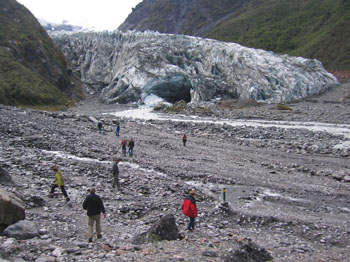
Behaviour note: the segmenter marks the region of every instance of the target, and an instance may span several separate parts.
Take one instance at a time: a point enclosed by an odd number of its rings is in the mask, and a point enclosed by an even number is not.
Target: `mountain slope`
[[[27,106],[42,105],[62,105],[67,103],[71,97],[81,97],[80,83],[67,68],[67,64],[61,51],[52,41],[36,19],[24,6],[13,0],[2,0],[0,3],[0,103],[8,105],[23,105]]]
[[[183,0],[179,1],[161,0],[143,0],[133,11],[119,29],[125,31],[130,29],[143,31],[148,29],[168,33],[185,34],[211,38],[223,41],[236,42],[249,47],[260,48],[280,53],[319,59],[328,70],[350,70],[350,1],[344,0],[298,0],[294,1],[282,0],[226,0],[213,1],[205,0]]]

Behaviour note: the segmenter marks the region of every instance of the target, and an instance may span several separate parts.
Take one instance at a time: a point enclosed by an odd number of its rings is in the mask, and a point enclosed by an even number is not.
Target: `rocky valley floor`
[[[48,112],[0,106],[0,164],[9,172],[15,184],[1,186],[21,198],[26,206],[26,219],[35,222],[40,230],[41,236],[26,241],[0,236],[0,261],[72,261],[237,261],[224,258],[228,253],[235,250],[244,242],[249,240],[268,251],[275,261],[310,261],[314,262],[349,261],[350,249],[350,83],[345,83],[322,95],[287,105],[291,110],[278,110],[275,105],[245,105],[233,107],[210,106],[210,110],[200,111],[195,118],[208,117],[215,120],[245,121],[252,120],[301,122],[305,127],[328,123],[330,128],[341,128],[344,134],[300,127],[288,128],[274,124],[261,126],[219,124],[214,121],[200,122],[188,121],[189,110],[173,115],[166,115],[167,120],[155,119],[151,120],[135,119],[105,114],[126,109],[115,105],[102,105],[93,100],[88,100],[64,112]],[[87,217],[81,203],[92,185],[104,201],[108,217],[102,222],[103,238],[87,243]],[[172,241],[154,241],[141,245],[132,244],[133,238],[146,230],[161,217],[170,213],[175,216],[183,239]],[[202,198],[198,203],[199,215],[194,232],[185,231],[187,221],[180,209],[182,201],[191,188],[196,188]],[[58,164],[67,180],[66,185],[71,201],[68,205],[58,189],[53,200],[47,197],[54,177],[50,168],[54,164]],[[112,189],[111,161],[117,157],[121,158],[120,169],[121,189]],[[121,155],[120,143],[122,138],[135,140],[135,157],[125,157]],[[104,129],[100,135],[91,117],[102,120]],[[121,136],[117,137],[114,132],[116,120],[121,123]],[[182,146],[181,138],[185,132],[188,138],[187,147]],[[224,187],[229,207],[222,204]],[[181,116],[185,121],[170,121]]]

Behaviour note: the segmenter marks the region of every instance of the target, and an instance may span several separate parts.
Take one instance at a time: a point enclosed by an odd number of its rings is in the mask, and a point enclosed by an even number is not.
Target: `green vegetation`
[[[0,104],[19,106],[20,105],[30,106],[40,104],[46,105],[63,104],[67,103],[68,100],[64,93],[52,84],[43,79],[39,74],[32,71],[23,65],[13,60],[11,56],[7,54],[5,49],[0,47]]]
[[[47,107],[64,106],[72,99],[70,97],[81,98],[82,94],[79,81],[67,69],[67,65],[64,57],[61,51],[53,42],[32,14],[23,6],[12,0],[1,0],[0,6],[0,103],[5,105],[26,106],[34,107],[35,106]]]
[[[350,71],[350,0],[214,0],[179,0],[175,1],[169,0],[143,0],[123,24],[122,29],[154,30],[165,33],[184,34],[211,38],[223,41],[240,43],[245,46],[269,50],[279,53],[318,59],[322,62],[326,69],[333,71]]]
[[[249,0],[242,7],[238,9],[227,19],[212,29],[207,36],[215,39],[232,42],[237,42],[243,45],[267,50],[271,50],[278,53],[286,53],[292,55],[319,59],[328,70],[350,70],[350,1],[346,0],[297,0],[293,1],[283,0],[269,0],[263,1]]]

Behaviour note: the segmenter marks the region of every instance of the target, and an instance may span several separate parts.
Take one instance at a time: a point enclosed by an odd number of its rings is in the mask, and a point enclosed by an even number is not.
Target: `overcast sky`
[[[27,7],[37,19],[43,19],[49,22],[61,23],[65,20],[74,25],[80,25],[91,28],[93,27],[97,30],[113,30],[123,23],[132,10],[141,0],[93,0],[95,1],[88,0],[16,0],[20,3]]]

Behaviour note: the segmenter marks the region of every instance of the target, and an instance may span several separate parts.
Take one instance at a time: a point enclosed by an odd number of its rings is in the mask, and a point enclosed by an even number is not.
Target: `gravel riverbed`
[[[35,222],[40,230],[40,236],[26,241],[0,236],[0,261],[194,261],[228,261],[224,257],[239,246],[242,241],[251,241],[269,252],[275,261],[350,261],[350,83],[344,84],[316,97],[288,104],[291,110],[278,110],[276,105],[256,105],[228,108],[212,105],[209,110],[190,117],[190,110],[174,115],[161,113],[162,119],[134,119],[112,114],[129,108],[116,105],[104,105],[90,99],[80,102],[76,107],[60,112],[49,112],[0,106],[0,165],[9,172],[15,184],[1,186],[21,198],[26,205],[26,219]],[[87,242],[87,216],[81,205],[90,186],[94,186],[104,201],[108,217],[102,222],[103,238],[91,243]],[[137,245],[132,243],[133,238],[145,231],[161,217],[167,214],[173,214],[183,238],[175,241],[158,241]],[[185,231],[187,220],[182,214],[180,207],[183,199],[192,187],[202,196],[198,204],[199,214],[194,232]],[[47,198],[53,178],[50,168],[53,164],[58,164],[67,180],[66,185],[71,201],[68,205],[58,189],[53,199]],[[116,157],[121,158],[120,169],[121,189],[112,189],[111,162]],[[120,142],[122,138],[135,140],[135,157],[121,156]],[[100,135],[92,117],[103,122],[103,131]],[[121,134],[118,138],[114,132],[117,120],[121,125]],[[187,147],[182,146],[181,138],[185,132],[188,139]],[[228,205],[223,204],[223,191],[225,187]],[[236,121],[246,121],[246,124],[230,125]],[[254,125],[247,124],[252,120],[256,121]]]

